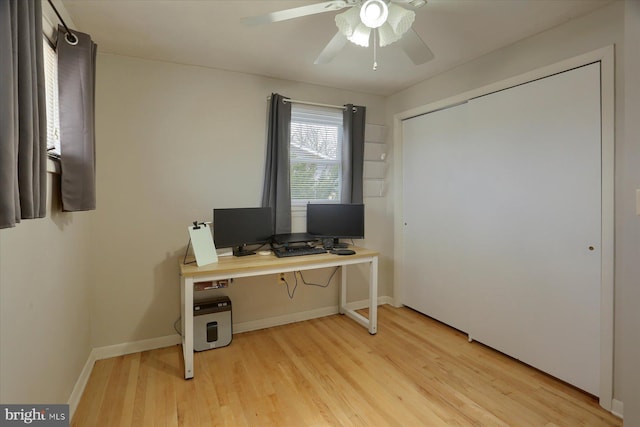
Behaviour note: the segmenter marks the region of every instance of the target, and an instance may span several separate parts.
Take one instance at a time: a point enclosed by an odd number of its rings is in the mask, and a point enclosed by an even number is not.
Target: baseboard
[[[85,388],[87,384],[96,360],[94,354],[92,350],[75,384],[71,394],[68,401],[69,407],[69,415],[70,419],[73,419],[74,414],[79,404]]]
[[[364,300],[356,301],[347,303],[347,308],[353,310],[357,310],[364,309],[369,307],[369,300],[368,299]],[[377,302],[377,306],[388,304],[393,306],[393,298],[388,296],[384,296],[382,297],[378,297]]]
[[[619,400],[615,399],[612,399],[611,412],[614,415],[622,419],[623,417],[623,402]]]
[[[109,358],[167,347],[181,343],[181,338],[178,334],[161,337],[94,348],[91,352],[84,366],[68,400],[70,416],[72,420],[96,361]],[[339,310],[338,305],[334,306],[300,312],[253,321],[244,322],[233,325],[234,333],[240,333],[272,327],[337,314]],[[369,307],[369,300],[361,300],[348,303],[347,308],[354,310],[363,309]],[[393,302],[392,297],[378,297],[378,305],[389,304]]]
[[[172,346],[173,345],[180,344],[181,340],[179,335],[173,335],[155,338],[132,342],[123,343],[114,345],[95,348],[92,353],[95,355],[95,360],[99,360],[145,351]]]
[[[307,320],[332,315],[338,313],[338,307],[335,306],[294,313],[257,320],[239,323],[233,325],[233,334],[252,331]]]
[[[233,325],[233,333],[239,333],[268,328],[311,319],[328,316],[339,313],[339,309],[337,305],[328,307],[301,312],[252,321],[244,322]],[[352,302],[347,304],[347,308],[354,310],[363,309],[369,307],[369,300],[361,300]],[[389,304],[392,299],[391,297],[378,297],[378,305]]]

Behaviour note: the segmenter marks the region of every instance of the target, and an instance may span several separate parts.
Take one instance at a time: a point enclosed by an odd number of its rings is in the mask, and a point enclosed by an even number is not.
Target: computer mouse
[[[341,255],[352,255],[356,253],[354,250],[348,249],[335,249],[331,251],[332,254]]]

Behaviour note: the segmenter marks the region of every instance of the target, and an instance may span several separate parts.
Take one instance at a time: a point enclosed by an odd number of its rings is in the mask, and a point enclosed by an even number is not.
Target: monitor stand
[[[326,249],[332,249],[337,248],[335,249],[342,248],[348,248],[349,245],[347,243],[343,243],[339,241],[339,238],[329,238],[327,239],[323,239],[323,247]]]
[[[233,255],[239,257],[243,256],[254,255],[255,253],[256,252],[246,249],[246,246],[239,246],[233,250]]]

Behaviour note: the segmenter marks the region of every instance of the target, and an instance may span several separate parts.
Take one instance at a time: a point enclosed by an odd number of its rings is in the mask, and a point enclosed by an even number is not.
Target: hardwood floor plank
[[[134,383],[133,384],[134,389],[133,406],[131,416],[131,425],[143,425],[143,423],[145,408],[144,402],[146,397],[148,376],[148,369],[145,368],[148,366],[149,351],[143,353],[139,353],[139,362],[138,373]]]
[[[443,421],[432,416],[433,414],[425,412],[423,406],[418,411],[417,394],[416,389],[404,381],[399,381],[396,375],[388,370],[385,362],[374,352],[367,349],[362,340],[355,337],[362,334],[350,334],[356,332],[349,327],[350,337],[346,341],[339,340],[329,332],[338,326],[325,322],[319,325],[319,332],[327,339],[327,343],[321,347],[330,349],[337,348],[339,353],[343,353],[347,356],[336,360],[336,371],[341,375],[349,379],[349,386],[365,398],[368,406],[373,407],[380,417],[384,419],[387,425],[416,425]],[[376,337],[364,337],[366,341]],[[332,354],[335,350],[329,350]],[[329,358],[333,357],[328,353]]]
[[[183,380],[181,346],[175,346],[97,362],[72,422],[73,426],[321,426],[597,426],[621,427],[622,421],[599,407],[595,398],[573,387],[476,342],[468,343],[466,335],[409,309],[380,306],[378,313],[378,333],[373,336],[349,318],[337,315],[235,335],[230,346],[194,354],[195,379]]]
[[[101,360],[96,362],[86,386],[84,392],[73,419],[72,425],[77,426],[86,426],[98,425],[98,417],[100,413],[100,408],[104,397],[105,389],[104,385],[108,382],[115,359],[109,359],[107,360]]]

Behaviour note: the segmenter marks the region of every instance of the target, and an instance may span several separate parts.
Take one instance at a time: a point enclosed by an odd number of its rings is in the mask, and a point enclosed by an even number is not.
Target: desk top
[[[378,252],[360,247],[348,247],[356,252],[356,254],[350,255],[337,255],[329,253],[325,254],[319,254],[278,258],[273,253],[269,255],[261,255],[257,254],[239,257],[231,256],[219,257],[218,262],[198,267],[195,263],[191,264],[184,264],[181,256],[179,261],[180,265],[180,271],[182,276],[194,276],[216,274],[229,274],[242,271],[242,272],[302,266],[308,267],[308,266],[329,264],[340,265],[360,262],[364,259],[378,256]]]

